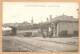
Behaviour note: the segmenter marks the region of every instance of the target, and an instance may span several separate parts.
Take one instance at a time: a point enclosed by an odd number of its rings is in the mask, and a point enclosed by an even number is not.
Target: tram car
[[[3,27],[2,30],[2,35],[5,36],[11,36],[11,31],[12,29],[8,27]]]

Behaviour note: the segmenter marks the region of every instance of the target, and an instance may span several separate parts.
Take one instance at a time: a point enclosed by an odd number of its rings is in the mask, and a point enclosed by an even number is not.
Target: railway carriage
[[[3,36],[11,36],[12,31],[11,33],[11,31],[12,29],[8,27],[4,27],[3,26],[2,31]]]

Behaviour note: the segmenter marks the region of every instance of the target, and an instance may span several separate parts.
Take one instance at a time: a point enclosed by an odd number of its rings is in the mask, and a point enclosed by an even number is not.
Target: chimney
[[[33,26],[34,21],[33,23],[33,16],[31,22]]]
[[[47,19],[46,17],[47,21],[48,23],[49,21],[48,17]]]
[[[50,15],[50,21],[52,21],[52,15]]]

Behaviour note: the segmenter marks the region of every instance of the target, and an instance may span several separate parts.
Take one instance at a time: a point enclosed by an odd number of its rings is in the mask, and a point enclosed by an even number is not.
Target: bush
[[[23,36],[27,37],[30,37],[32,34],[32,32],[25,32],[27,33]]]
[[[69,34],[66,36],[70,37],[73,37],[73,34]]]
[[[73,34],[74,36],[78,36],[78,31],[74,31]]]
[[[30,37],[41,37],[41,34],[38,32],[33,32],[32,36]]]
[[[66,30],[64,30],[60,32],[59,35],[60,37],[64,37],[68,36],[68,31]]]

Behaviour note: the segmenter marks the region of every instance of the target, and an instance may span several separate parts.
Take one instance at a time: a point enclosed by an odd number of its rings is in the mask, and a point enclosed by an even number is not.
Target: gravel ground
[[[76,38],[49,38],[35,37],[18,37],[14,36],[16,37],[7,36],[3,36],[3,51],[6,52],[73,52],[78,51],[78,38],[74,37]]]

